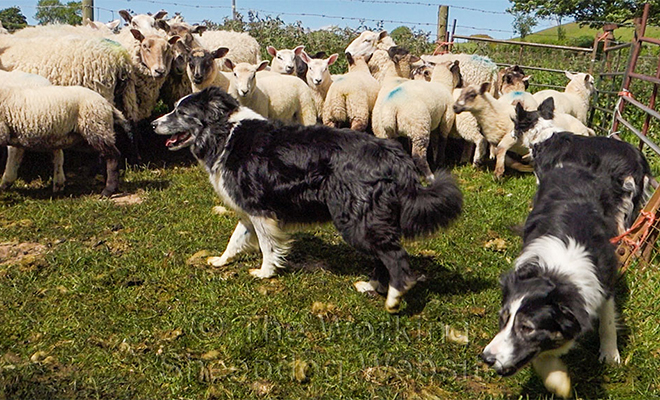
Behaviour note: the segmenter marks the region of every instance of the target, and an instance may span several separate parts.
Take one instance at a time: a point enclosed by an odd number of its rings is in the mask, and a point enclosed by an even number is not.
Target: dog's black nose
[[[158,122],[156,121],[152,121],[151,126],[154,131],[157,128],[158,124]]]
[[[480,357],[484,363],[485,363],[489,366],[493,366],[495,364],[496,360],[495,356],[493,354],[485,352],[480,353]]]

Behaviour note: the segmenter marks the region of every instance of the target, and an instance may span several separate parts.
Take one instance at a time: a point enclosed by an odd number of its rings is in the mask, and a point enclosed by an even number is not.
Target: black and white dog
[[[386,308],[390,313],[398,310],[402,295],[416,283],[416,277],[410,268],[407,254],[400,242],[401,236],[412,237],[430,233],[448,224],[460,214],[463,196],[450,174],[439,173],[429,188],[422,186],[411,158],[397,142],[379,139],[363,133],[320,126],[287,125],[267,120],[239,103],[219,88],[210,88],[180,99],[174,110],[152,122],[156,133],[173,136],[165,143],[172,151],[190,146],[193,154],[206,168],[213,186],[223,201],[237,212],[240,219],[223,255],[207,259],[213,266],[221,266],[231,261],[241,252],[261,250],[263,257],[262,268],[249,271],[252,275],[262,278],[272,277],[282,265],[290,246],[290,240],[284,230],[287,226],[332,221],[346,242],[357,249],[376,256],[379,261],[369,282],[360,282],[355,285],[360,291],[375,290],[387,294]]]
[[[570,379],[566,367],[558,357],[570,351],[576,339],[591,329],[593,319],[600,318],[600,360],[609,363],[619,363],[613,293],[617,272],[617,260],[614,247],[609,240],[617,233],[613,219],[607,217],[608,209],[617,208],[616,200],[610,194],[616,191],[617,183],[605,176],[597,176],[590,169],[568,163],[542,174],[532,210],[524,226],[523,250],[515,262],[515,269],[504,275],[501,281],[503,297],[499,321],[500,331],[486,347],[480,357],[500,375],[509,377],[531,361],[549,391],[563,397],[569,397],[571,393]]]
[[[627,142],[607,137],[591,137],[576,135],[569,132],[560,132],[553,123],[554,101],[551,97],[541,103],[537,111],[527,111],[519,105],[516,106],[516,114],[514,135],[528,147],[534,162],[535,174],[539,180],[549,171],[566,163],[574,163],[584,166],[598,175],[606,175],[613,179],[617,187],[617,209],[607,210],[616,221],[619,233],[623,232],[632,225],[643,204],[648,198],[650,188],[649,184],[653,179],[648,162],[639,150]]]

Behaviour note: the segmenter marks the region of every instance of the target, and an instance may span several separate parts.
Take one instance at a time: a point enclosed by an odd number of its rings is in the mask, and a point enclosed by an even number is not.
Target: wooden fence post
[[[82,18],[84,22],[87,19],[91,21],[95,20],[94,19],[94,1],[92,0],[82,0]]]

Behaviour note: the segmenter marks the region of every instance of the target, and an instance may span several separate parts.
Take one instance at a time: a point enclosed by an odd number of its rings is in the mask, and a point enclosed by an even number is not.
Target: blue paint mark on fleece
[[[387,98],[388,100],[392,98],[397,95],[397,94],[402,92],[404,90],[400,87],[397,87],[389,93]]]
[[[514,97],[519,97],[523,96],[523,93],[525,92],[519,91],[515,91],[514,93],[513,91],[511,95]]]
[[[490,68],[497,68],[497,66],[490,58],[486,56],[482,56],[475,54],[471,56],[471,58],[474,63],[479,63],[487,65]]]

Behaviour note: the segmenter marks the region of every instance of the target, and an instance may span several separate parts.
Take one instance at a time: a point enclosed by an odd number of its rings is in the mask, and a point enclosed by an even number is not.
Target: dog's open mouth
[[[168,149],[172,151],[175,151],[188,146],[192,143],[193,139],[192,135],[186,132],[178,133],[173,135],[167,140],[165,144]]]

